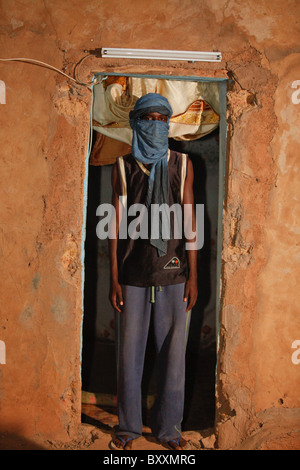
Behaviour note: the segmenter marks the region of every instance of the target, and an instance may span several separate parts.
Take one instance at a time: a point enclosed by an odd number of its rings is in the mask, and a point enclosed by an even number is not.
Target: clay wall
[[[43,61],[73,76],[74,66],[82,81],[91,81],[94,71],[103,71],[205,76],[227,76],[231,79],[228,92],[228,136],[225,192],[219,351],[217,373],[217,441],[220,448],[267,446],[280,447],[282,439],[295,445],[299,423],[299,363],[295,343],[299,338],[298,286],[299,282],[299,185],[298,181],[300,88],[299,41],[299,4],[298,0],[279,1],[206,0],[126,1],[126,9],[119,0],[68,0],[22,1],[1,1],[0,28],[1,58],[25,57]],[[45,439],[73,439],[80,427],[81,397],[80,361],[81,350],[84,217],[91,90],[47,68],[20,62],[0,62],[0,79],[5,83],[5,96],[0,105],[1,165],[1,219],[1,288],[0,339],[5,345],[5,364],[0,364],[0,431],[27,437],[39,436]],[[107,46],[118,47],[222,51],[222,64],[193,64],[103,59],[91,57],[79,64],[86,50]]]

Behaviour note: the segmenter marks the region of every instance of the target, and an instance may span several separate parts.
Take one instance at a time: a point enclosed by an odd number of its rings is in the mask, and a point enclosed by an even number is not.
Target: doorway
[[[221,259],[222,218],[226,138],[226,105],[226,84],[223,80],[218,84],[220,100],[219,124],[205,135],[189,140],[169,139],[169,148],[187,154],[192,161],[195,175],[194,182],[194,190],[195,204],[204,204],[205,217],[204,226],[204,245],[198,254],[198,283],[199,297],[191,316],[191,324],[187,349],[186,376],[186,396],[183,426],[184,431],[210,428],[214,426],[215,416],[215,377],[217,354],[220,267]],[[99,240],[96,235],[96,228],[99,218],[96,214],[97,206],[111,201],[111,179],[112,163],[106,160],[104,164],[89,164],[86,218],[84,309],[82,355],[82,383],[83,421],[101,425],[101,419],[94,418],[102,413],[89,412],[89,404],[103,411],[107,410],[116,415],[116,362],[115,358],[113,312],[108,299],[109,287],[109,273],[108,240]],[[149,412],[155,398],[155,363],[153,355],[154,346],[150,329],[142,386],[144,421],[147,426]],[[92,153],[104,144],[99,144],[99,131],[93,130]],[[130,149],[124,140],[117,145],[126,153],[126,146]]]

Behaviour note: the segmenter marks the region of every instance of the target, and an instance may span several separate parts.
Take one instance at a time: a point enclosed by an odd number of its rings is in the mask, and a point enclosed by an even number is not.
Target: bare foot
[[[189,443],[182,437],[166,442],[170,449],[175,450],[185,450],[189,448]]]
[[[121,435],[117,436],[111,441],[110,446],[115,449],[120,450],[131,450],[132,448],[132,446],[133,438],[129,436],[125,435]]]

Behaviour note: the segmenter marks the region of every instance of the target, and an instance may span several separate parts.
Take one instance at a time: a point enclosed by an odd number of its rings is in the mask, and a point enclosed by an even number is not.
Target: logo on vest
[[[180,268],[180,262],[178,258],[177,257],[173,257],[164,267],[164,269],[173,269]]]

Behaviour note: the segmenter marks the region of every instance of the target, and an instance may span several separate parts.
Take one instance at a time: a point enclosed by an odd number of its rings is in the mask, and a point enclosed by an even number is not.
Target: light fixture
[[[222,61],[222,56],[220,52],[211,52],[189,51],[166,50],[146,49],[138,49],[116,48],[101,48],[101,57],[114,58],[123,58],[146,59],[176,60],[183,61],[189,61],[193,62],[197,61],[218,62]]]

